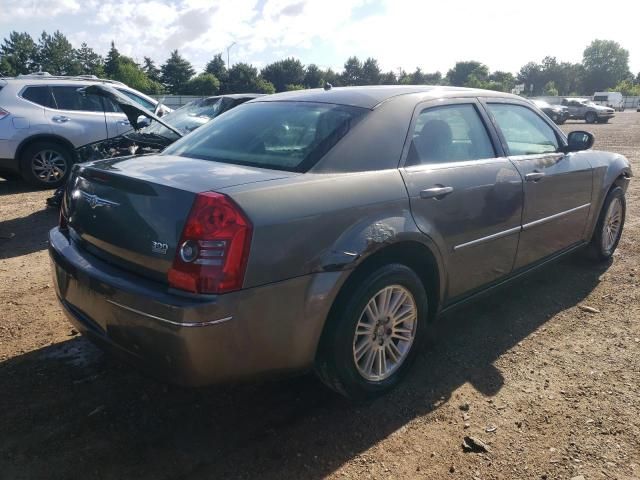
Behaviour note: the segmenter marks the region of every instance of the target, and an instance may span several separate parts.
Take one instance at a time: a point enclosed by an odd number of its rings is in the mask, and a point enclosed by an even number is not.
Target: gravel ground
[[[446,316],[438,325],[437,340],[421,357],[403,385],[391,394],[366,404],[354,405],[325,390],[312,376],[278,381],[191,390],[160,384],[105,356],[73,331],[64,319],[52,290],[46,246],[46,231],[56,223],[56,213],[44,210],[44,200],[51,192],[32,191],[17,181],[0,181],[0,479],[107,478],[111,479],[294,478],[565,479],[640,479],[640,366],[639,281],[640,187],[635,180],[629,189],[626,230],[611,265],[594,265],[579,255],[571,256],[491,296]],[[596,148],[624,153],[640,172],[640,113],[623,112],[609,124],[588,126],[596,135]],[[485,442],[488,453],[464,453],[461,443],[466,435]],[[585,127],[577,122],[562,126],[567,131]]]

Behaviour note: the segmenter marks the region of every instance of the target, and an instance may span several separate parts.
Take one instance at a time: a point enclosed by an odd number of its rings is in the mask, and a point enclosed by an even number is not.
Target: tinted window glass
[[[154,112],[155,106],[154,104],[139,96],[129,91],[125,90],[117,89],[120,93],[124,94],[132,100],[136,102],[152,112]]]
[[[39,105],[47,107],[54,107],[53,100],[50,90],[47,86],[40,86],[36,87],[27,87],[22,94],[23,98]]]
[[[231,163],[294,171],[306,171],[335,145],[367,110],[361,108],[328,104],[317,104],[306,102],[263,102],[245,104],[224,113],[164,150],[166,154],[178,155]]]
[[[407,160],[407,165],[493,158],[495,153],[487,132],[475,107],[469,104],[460,104],[426,109],[420,113],[415,126]]]
[[[99,96],[82,94],[79,89],[83,87],[75,86],[52,86],[51,89],[53,93],[58,109],[65,110],[88,111],[103,111],[103,105]]]
[[[524,155],[556,152],[558,148],[558,141],[554,131],[543,119],[527,107],[507,104],[489,104],[489,108],[504,136],[508,146],[510,155]]]

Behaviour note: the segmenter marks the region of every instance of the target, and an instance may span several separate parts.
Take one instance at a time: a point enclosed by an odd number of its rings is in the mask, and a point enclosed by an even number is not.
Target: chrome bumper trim
[[[219,324],[232,320],[232,316],[214,320],[202,322],[178,322],[150,314],[141,311],[119,303],[112,300],[106,299],[107,302],[113,305],[138,315],[175,326],[184,327],[201,327]]]

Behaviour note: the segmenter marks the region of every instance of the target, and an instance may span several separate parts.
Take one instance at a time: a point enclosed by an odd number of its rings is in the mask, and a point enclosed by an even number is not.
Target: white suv
[[[64,182],[75,159],[75,149],[86,144],[118,136],[131,129],[129,122],[118,106],[101,97],[83,94],[79,89],[97,83],[108,83],[147,109],[161,114],[171,110],[153,99],[119,82],[99,79],[95,77],[57,77],[46,75],[26,75],[10,78],[0,78],[0,174],[19,174],[27,181],[37,186],[56,187]]]

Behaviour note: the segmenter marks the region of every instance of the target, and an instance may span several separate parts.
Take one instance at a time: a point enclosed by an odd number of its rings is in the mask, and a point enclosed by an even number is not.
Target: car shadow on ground
[[[58,221],[58,212],[54,209],[48,208],[43,204],[42,209],[26,216],[0,222],[0,259],[11,258],[28,254],[47,248],[48,240],[48,231],[56,225]]]
[[[43,189],[29,184],[18,177],[14,177],[4,178],[0,173],[0,196],[11,195],[22,193],[34,192],[43,190]],[[52,194],[53,193],[54,189],[51,189]]]
[[[419,356],[417,364],[400,387],[390,394],[357,406],[326,390],[312,375],[287,380],[197,389],[176,388],[145,378],[132,369],[108,358],[80,337],[0,362],[0,427],[0,466],[7,478],[63,478],[89,476],[95,478],[322,478],[416,418],[437,410],[444,403],[452,400],[453,392],[468,381],[485,396],[495,396],[504,385],[504,378],[494,362],[559,312],[577,305],[594,289],[608,265],[595,266],[577,254],[545,268],[526,279],[440,318],[437,328],[437,341]]]

